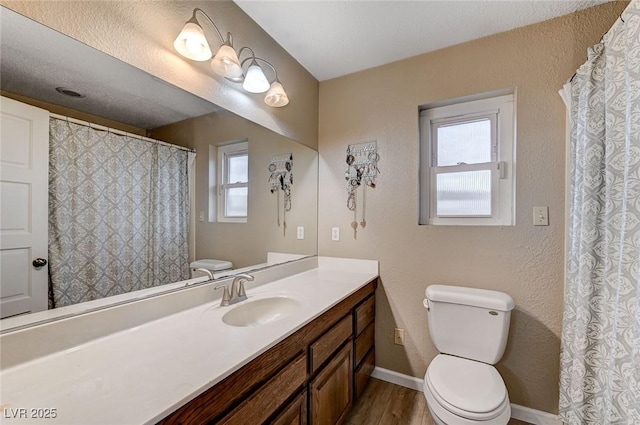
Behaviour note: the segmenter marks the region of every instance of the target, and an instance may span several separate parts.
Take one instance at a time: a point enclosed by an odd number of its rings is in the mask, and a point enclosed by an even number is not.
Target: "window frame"
[[[515,93],[501,95],[470,100],[461,99],[452,101],[447,104],[436,104],[420,109],[420,200],[419,225],[471,225],[510,226],[515,225]],[[446,215],[437,215],[436,194],[436,179],[438,174],[479,170],[491,170],[491,216]],[[445,125],[477,121],[484,118],[490,118],[492,125],[492,162],[437,166],[437,129]]]
[[[217,212],[217,221],[229,223],[247,223],[248,217],[249,179],[250,181],[249,170],[247,170],[247,182],[236,182],[230,183],[228,180],[228,162],[231,157],[247,156],[247,163],[249,163],[249,155],[248,142],[244,141],[218,146],[217,151],[217,179],[218,183],[216,186]],[[226,216],[227,202],[226,189],[237,188],[243,188],[247,188],[247,215],[243,216]]]

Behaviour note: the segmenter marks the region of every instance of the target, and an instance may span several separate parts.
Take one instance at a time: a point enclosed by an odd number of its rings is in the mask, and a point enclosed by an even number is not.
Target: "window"
[[[247,222],[248,200],[248,142],[241,142],[218,147],[217,161],[218,167],[217,206],[217,221],[222,222],[236,222],[238,223]]]
[[[447,225],[515,225],[514,124],[514,95],[510,94],[501,96],[455,103],[442,106],[428,107],[420,112],[421,139],[420,144],[420,224]]]

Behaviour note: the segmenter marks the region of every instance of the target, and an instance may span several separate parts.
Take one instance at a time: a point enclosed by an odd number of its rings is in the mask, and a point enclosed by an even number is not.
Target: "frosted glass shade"
[[[247,91],[253,93],[262,93],[268,90],[270,86],[266,77],[260,66],[254,61],[247,71],[243,84],[243,88]]]
[[[196,23],[190,21],[186,23],[184,27],[174,42],[174,48],[183,56],[189,59],[197,61],[204,61],[208,60],[212,57],[212,53],[204,35],[202,28]]]
[[[229,44],[223,44],[218,51],[212,61],[211,64],[213,71],[222,76],[228,78],[237,78],[241,76],[243,72],[239,62],[238,57],[234,49]]]
[[[288,97],[282,85],[279,81],[274,81],[271,86],[265,97],[265,102],[268,106],[275,107],[281,107],[286,106],[289,102]]]

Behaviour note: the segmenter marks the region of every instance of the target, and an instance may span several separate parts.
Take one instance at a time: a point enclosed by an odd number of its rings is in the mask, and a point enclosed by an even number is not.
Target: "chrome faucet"
[[[247,281],[254,281],[254,276],[247,274],[243,273],[235,276],[232,282],[231,286],[231,290],[229,292],[229,287],[225,284],[221,284],[214,287],[214,291],[215,290],[223,288],[223,295],[221,301],[220,306],[228,306],[239,302],[248,299],[245,291],[244,284]]]
[[[198,268],[193,270],[196,271],[201,272],[207,275],[208,279],[209,280],[213,280],[213,275],[210,270],[202,268]]]

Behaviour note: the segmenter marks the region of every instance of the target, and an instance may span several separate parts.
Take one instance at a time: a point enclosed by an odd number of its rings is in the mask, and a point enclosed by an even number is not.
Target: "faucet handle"
[[[244,283],[246,281],[252,281],[255,279],[252,275],[244,273],[240,273],[234,277],[232,287],[232,291],[235,286],[236,282],[238,283],[237,296],[237,300],[239,301],[247,299]]]
[[[251,275],[246,273],[240,273],[234,276],[234,280],[252,281],[254,280],[254,276]]]
[[[213,288],[214,290],[223,289],[223,295],[221,301],[220,306],[226,306],[230,305],[230,298],[229,289],[227,285],[225,284],[219,284]]]

